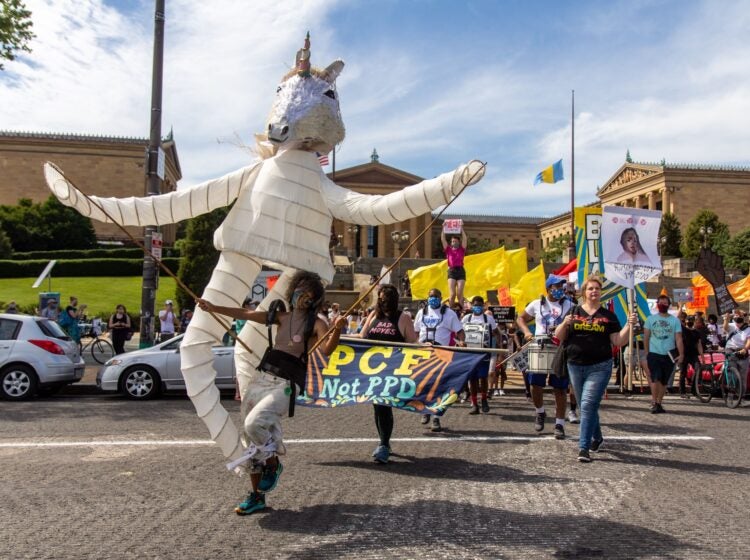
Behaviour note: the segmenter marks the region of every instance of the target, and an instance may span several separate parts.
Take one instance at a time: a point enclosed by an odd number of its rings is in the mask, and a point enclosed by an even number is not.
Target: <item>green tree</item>
[[[567,233],[552,240],[546,248],[541,253],[540,258],[545,262],[561,262],[562,256],[567,250],[570,243],[570,234]]]
[[[727,225],[720,221],[717,214],[709,210],[701,210],[689,223],[682,244],[682,253],[685,258],[696,259],[704,243],[718,253],[724,255],[726,245],[729,240],[729,230]],[[701,228],[704,228],[704,233],[701,233]]]
[[[475,254],[489,251],[495,248],[489,239],[477,238],[472,237],[468,239],[467,250],[467,254]]]
[[[0,60],[11,61],[15,59],[17,50],[31,52],[28,44],[35,36],[31,30],[33,24],[31,20],[31,12],[26,7],[22,0],[0,0]],[[0,61],[0,70],[5,70],[3,65]]]
[[[679,221],[675,215],[670,212],[663,214],[659,231],[659,238],[661,240],[661,254],[662,258],[669,257],[681,257],[682,253],[680,247],[682,240]]]
[[[91,220],[72,209],[61,204],[54,196],[50,196],[44,203],[40,204],[27,199],[20,199],[16,206],[0,206],[0,219],[12,245],[14,251],[54,250],[59,249],[88,249],[96,246],[95,232]]]
[[[733,237],[725,246],[724,261],[725,266],[729,268],[737,268],[741,270],[744,275],[750,272],[750,228],[746,228]]]
[[[228,212],[229,208],[219,208],[209,213],[190,219],[187,226],[186,235],[181,244],[181,260],[178,272],[178,278],[197,295],[202,294],[218,261],[219,253],[213,246],[213,233],[224,220]],[[178,286],[176,296],[177,303],[180,309],[193,308],[194,304],[193,298],[184,290]]]
[[[48,241],[47,249],[52,250],[96,248],[96,234],[91,220],[74,209],[64,205],[55,196],[50,196],[39,208],[42,221],[46,224],[46,234]]]
[[[0,227],[0,259],[7,259],[11,257],[13,250],[10,239],[2,227]]]

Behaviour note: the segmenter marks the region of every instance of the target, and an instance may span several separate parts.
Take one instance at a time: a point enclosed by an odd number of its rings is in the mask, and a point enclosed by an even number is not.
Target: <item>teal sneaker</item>
[[[264,494],[251,491],[241,503],[235,508],[235,512],[239,515],[248,515],[258,511],[262,510],[266,507]]]
[[[384,445],[379,445],[372,454],[376,462],[383,464],[387,464],[389,461],[389,457],[391,452],[389,447]]]
[[[261,479],[258,485],[258,490],[261,492],[270,492],[276,487],[280,476],[283,471],[283,467],[280,461],[277,461],[277,466],[266,465],[263,467]]]

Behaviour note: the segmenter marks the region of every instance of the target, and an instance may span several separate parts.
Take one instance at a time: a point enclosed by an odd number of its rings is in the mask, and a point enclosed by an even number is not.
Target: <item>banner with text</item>
[[[480,352],[463,352],[459,349],[444,347],[400,347],[377,341],[363,341],[343,340],[329,357],[317,350],[310,356],[305,394],[297,399],[299,405],[329,408],[367,403],[389,406],[403,410],[426,414],[442,415],[450,405],[454,403],[469,374],[486,355]]]

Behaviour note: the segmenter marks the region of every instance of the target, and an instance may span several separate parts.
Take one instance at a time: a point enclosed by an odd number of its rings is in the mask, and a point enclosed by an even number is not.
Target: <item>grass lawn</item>
[[[89,305],[86,313],[89,317],[96,316],[109,317],[118,304],[123,304],[129,312],[139,314],[141,305],[142,277],[78,277],[64,278],[52,277],[51,291],[60,293],[63,306],[68,305],[70,295],[77,295],[79,302]],[[36,278],[20,278],[8,279],[0,278],[0,312],[4,312],[8,302],[14,300],[25,311],[27,306],[38,306],[38,293],[49,290],[46,279],[39,288],[31,288]],[[165,299],[175,299],[176,283],[172,278],[165,275],[160,277],[155,306],[156,311],[162,308]]]

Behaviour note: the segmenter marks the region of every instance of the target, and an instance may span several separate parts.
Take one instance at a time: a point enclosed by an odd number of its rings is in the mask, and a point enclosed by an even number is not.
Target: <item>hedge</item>
[[[52,274],[57,277],[138,276],[142,274],[143,264],[143,258],[118,259],[114,258],[103,258],[99,259],[59,259],[52,270]],[[24,260],[23,261],[9,260],[0,260],[0,278],[13,278],[36,277],[42,272],[48,263],[48,259]],[[169,257],[161,260],[175,275],[179,267],[180,258]]]
[[[39,251],[21,252],[14,252],[10,258],[15,261],[37,260],[42,259],[50,260],[75,259],[135,259],[143,257],[143,250],[137,247],[131,247],[128,248],[73,250]],[[170,257],[179,258],[180,254],[179,249],[171,247],[163,248],[163,256],[166,258]]]

